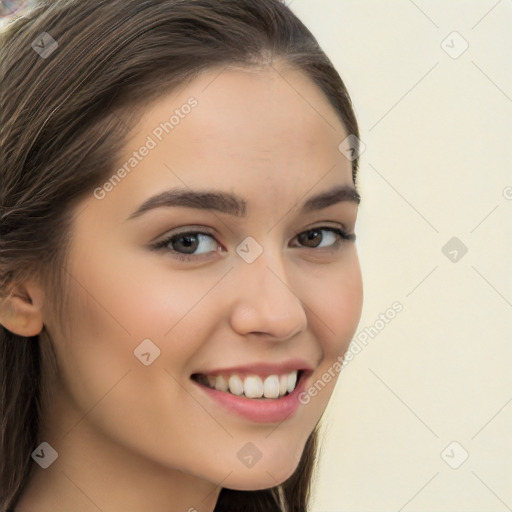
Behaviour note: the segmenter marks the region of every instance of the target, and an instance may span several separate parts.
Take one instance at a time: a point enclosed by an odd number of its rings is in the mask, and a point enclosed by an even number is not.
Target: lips
[[[231,414],[256,423],[273,424],[285,421],[292,421],[302,404],[299,398],[306,388],[308,381],[312,374],[313,370],[294,370],[286,374],[267,374],[264,379],[260,376],[253,374],[244,375],[242,394],[237,395],[229,391],[230,381],[237,387],[238,383],[230,377],[238,374],[231,374],[228,380],[224,377],[224,384],[229,389],[222,391],[209,386],[209,379],[218,379],[222,374],[213,375],[195,373],[190,378],[208,400],[212,400],[216,407],[220,406],[219,414]],[[286,376],[286,385],[288,386],[288,377],[294,386],[292,392],[288,392],[288,387],[284,395],[273,398],[265,397],[265,392],[272,388],[275,396],[275,379],[279,375],[279,381]],[[259,395],[259,385],[258,380],[263,383],[263,396],[252,398],[245,395],[246,391],[250,396],[252,387],[256,388]],[[265,384],[270,377],[269,383],[274,380],[273,384],[267,384],[269,389],[265,390]],[[294,376],[295,372],[297,376],[296,383]]]

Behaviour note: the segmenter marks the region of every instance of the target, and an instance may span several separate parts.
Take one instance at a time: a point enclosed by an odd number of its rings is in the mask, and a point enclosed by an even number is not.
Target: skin
[[[103,200],[89,194],[76,209],[67,270],[70,275],[70,299],[67,305],[69,335],[64,337],[44,309],[46,299],[35,283],[27,283],[24,294],[38,298],[30,305],[21,293],[2,318],[15,331],[18,311],[20,329],[39,330],[43,321],[53,340],[61,377],[51,384],[52,403],[44,418],[43,437],[58,453],[58,459],[46,470],[37,466],[16,511],[184,511],[212,512],[221,487],[251,490],[273,487],[287,479],[295,470],[308,437],[325,410],[337,379],[332,379],[318,395],[281,424],[254,423],[222,409],[189,379],[197,371],[258,362],[279,362],[298,357],[315,367],[308,386],[321,377],[346,350],[358,324],[362,305],[362,281],[355,241],[342,241],[338,246],[318,248],[300,246],[295,234],[320,226],[342,227],[353,234],[357,215],[357,204],[345,201],[303,216],[298,207],[311,196],[339,185],[351,185],[351,163],[337,149],[347,133],[322,92],[302,73],[275,61],[272,68],[212,70],[147,107],[118,159],[120,167],[145,142],[148,135],[193,95],[199,103]],[[245,218],[186,207],[157,208],[128,221],[128,217],[150,196],[175,187],[214,189],[238,194],[247,200]],[[201,243],[197,260],[183,261],[173,258],[171,248],[152,251],[151,244],[189,226],[210,231],[214,237]],[[144,366],[132,352],[147,337],[162,351],[150,366]],[[249,265],[234,250],[249,235],[264,249],[261,255]],[[250,469],[239,461],[236,453],[249,441],[261,451],[262,459]],[[328,232],[323,232],[323,245],[334,244]]]

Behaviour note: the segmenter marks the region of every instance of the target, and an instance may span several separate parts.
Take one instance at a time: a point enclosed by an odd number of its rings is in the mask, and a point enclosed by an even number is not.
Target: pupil
[[[303,245],[306,245],[310,247],[316,247],[321,241],[321,236],[320,231],[316,230],[312,230],[307,232],[300,235],[300,240]],[[316,244],[315,242],[314,244],[315,240],[316,238]]]
[[[185,236],[181,236],[178,240],[178,245],[180,245],[180,241],[184,242],[181,244],[183,248],[188,249],[188,250],[184,252],[192,253],[196,250],[197,246],[197,237],[192,235],[183,235]]]

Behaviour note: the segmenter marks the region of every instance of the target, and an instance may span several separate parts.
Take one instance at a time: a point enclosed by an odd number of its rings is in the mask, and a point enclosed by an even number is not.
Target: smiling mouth
[[[240,397],[244,397],[258,400],[273,399],[273,400],[281,398],[293,392],[303,377],[305,372],[302,370],[296,370],[286,373],[269,375],[264,377],[256,375],[241,376],[237,373],[222,375],[208,375],[196,373],[191,376],[192,380],[203,386]]]

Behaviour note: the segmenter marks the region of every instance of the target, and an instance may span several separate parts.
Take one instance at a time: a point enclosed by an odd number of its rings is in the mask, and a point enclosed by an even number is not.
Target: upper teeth
[[[296,384],[298,371],[294,370],[288,374],[280,375],[275,374],[268,376],[264,379],[256,375],[252,375],[246,376],[243,380],[239,375],[235,374],[227,376],[219,375],[215,376],[209,375],[199,375],[200,382],[218,390],[228,392],[240,396],[242,394],[249,398],[277,398],[283,396],[287,393],[291,393],[295,388]]]

